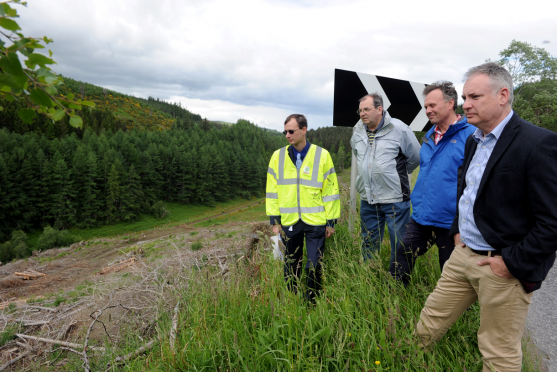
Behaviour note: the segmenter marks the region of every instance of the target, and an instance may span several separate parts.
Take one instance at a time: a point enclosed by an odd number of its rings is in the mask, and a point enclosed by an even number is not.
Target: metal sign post
[[[365,95],[376,92],[382,95],[384,103],[383,109],[388,110],[391,117],[399,119],[408,125],[414,131],[428,131],[432,126],[427,118],[424,107],[424,99],[422,95],[425,84],[344,70],[335,69],[334,107],[333,116],[333,126],[355,127],[360,119],[356,111],[358,107],[358,100]],[[352,155],[350,190],[350,205],[349,228],[351,232],[354,227],[354,221],[357,211],[356,201],[358,196],[355,185],[358,174],[356,158]]]

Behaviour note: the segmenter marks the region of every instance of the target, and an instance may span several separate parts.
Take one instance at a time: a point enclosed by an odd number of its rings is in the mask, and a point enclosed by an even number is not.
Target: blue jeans
[[[401,242],[407,227],[410,216],[410,201],[382,204],[370,204],[362,199],[360,208],[362,239],[362,253],[364,261],[370,259],[373,253],[378,253],[383,239],[386,222],[388,227],[391,245],[391,262],[394,262],[396,253],[397,243]]]

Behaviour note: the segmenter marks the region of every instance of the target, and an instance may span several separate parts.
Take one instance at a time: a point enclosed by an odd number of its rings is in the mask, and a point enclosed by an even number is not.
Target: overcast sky
[[[53,69],[63,75],[125,93],[143,97],[152,96],[175,102],[179,101],[190,110],[212,120],[235,121],[242,117],[264,127],[281,130],[286,116],[292,113],[304,113],[308,118],[310,128],[332,125],[334,74],[336,68],[426,83],[442,79],[453,81],[461,94],[461,78],[466,69],[498,55],[514,39],[545,48],[553,55],[557,56],[557,13],[553,1],[478,0],[458,1],[428,1],[238,0],[28,0],[28,8],[19,7],[20,23],[25,35],[55,39],[50,46],[56,64]]]

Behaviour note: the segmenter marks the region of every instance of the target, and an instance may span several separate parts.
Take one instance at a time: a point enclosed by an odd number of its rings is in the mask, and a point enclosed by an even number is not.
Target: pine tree
[[[135,170],[134,164],[132,165],[127,175],[127,183],[125,186],[120,188],[121,192],[121,200],[122,220],[127,221],[133,221],[139,218],[142,208],[142,204],[145,197],[141,187],[140,177]]]
[[[342,173],[344,170],[345,160],[346,156],[345,149],[343,144],[341,144],[336,158],[337,163],[334,163],[335,167],[335,169],[338,173]]]
[[[52,206],[52,212],[54,219],[54,229],[64,229],[75,224],[76,220],[76,212],[74,202],[76,194],[73,185],[74,182],[71,178],[71,170],[67,167],[66,163],[57,150],[53,160],[54,166],[52,176],[53,185]]]
[[[11,183],[8,177],[9,175],[8,169],[6,164],[2,153],[0,151],[0,206],[2,206],[0,209],[0,221],[3,221],[0,224],[0,242],[8,240],[9,235],[11,231],[11,227],[7,223],[9,216],[9,209],[4,207],[4,206],[8,205],[10,196],[9,190],[11,189]],[[2,262],[6,262],[4,258],[1,258]]]
[[[103,215],[102,210],[104,205],[97,186],[98,178],[98,171],[97,158],[94,152],[90,151],[86,159],[86,163],[83,175],[84,175],[81,192],[81,213],[78,225],[85,227],[91,227],[95,226],[102,221]]]
[[[52,177],[52,169],[51,162],[46,157],[42,149],[37,150],[37,161],[38,175],[37,182],[37,201],[38,219],[37,224],[40,226],[45,226],[52,223],[51,219],[52,207],[52,201],[51,197],[52,193],[51,187]]]
[[[119,176],[115,165],[112,165],[107,182],[107,188],[106,205],[107,209],[106,214],[106,221],[116,221],[119,216],[120,202],[120,198],[121,190]]]
[[[38,215],[38,210],[37,205],[39,200],[38,197],[39,192],[38,175],[39,175],[34,164],[32,164],[32,159],[27,158],[23,162],[19,173],[18,182],[24,198],[21,202],[22,216],[22,221],[18,224],[17,228],[21,230],[29,230],[34,224]]]

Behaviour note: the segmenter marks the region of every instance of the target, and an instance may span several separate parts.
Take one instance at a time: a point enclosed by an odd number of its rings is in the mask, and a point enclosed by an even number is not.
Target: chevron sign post
[[[357,72],[335,69],[334,107],[333,116],[333,126],[340,126],[353,127],[359,120],[359,116],[356,112],[359,104],[358,100],[366,94],[377,92],[382,95],[384,102],[383,110],[388,110],[391,117],[399,119],[408,125],[414,131],[426,131],[432,126],[425,113],[424,100],[422,94],[425,84]]]
[[[356,112],[359,105],[358,100],[367,94],[377,92],[383,96],[383,109],[388,111],[392,118],[396,118],[407,124],[414,131],[428,131],[432,125],[427,118],[424,107],[424,98],[422,94],[425,84],[357,72],[335,69],[334,107],[333,116],[333,126],[353,127],[361,120]],[[352,231],[357,211],[356,207],[357,193],[355,186],[358,173],[356,159],[353,155],[351,167],[350,206],[349,230]]]

